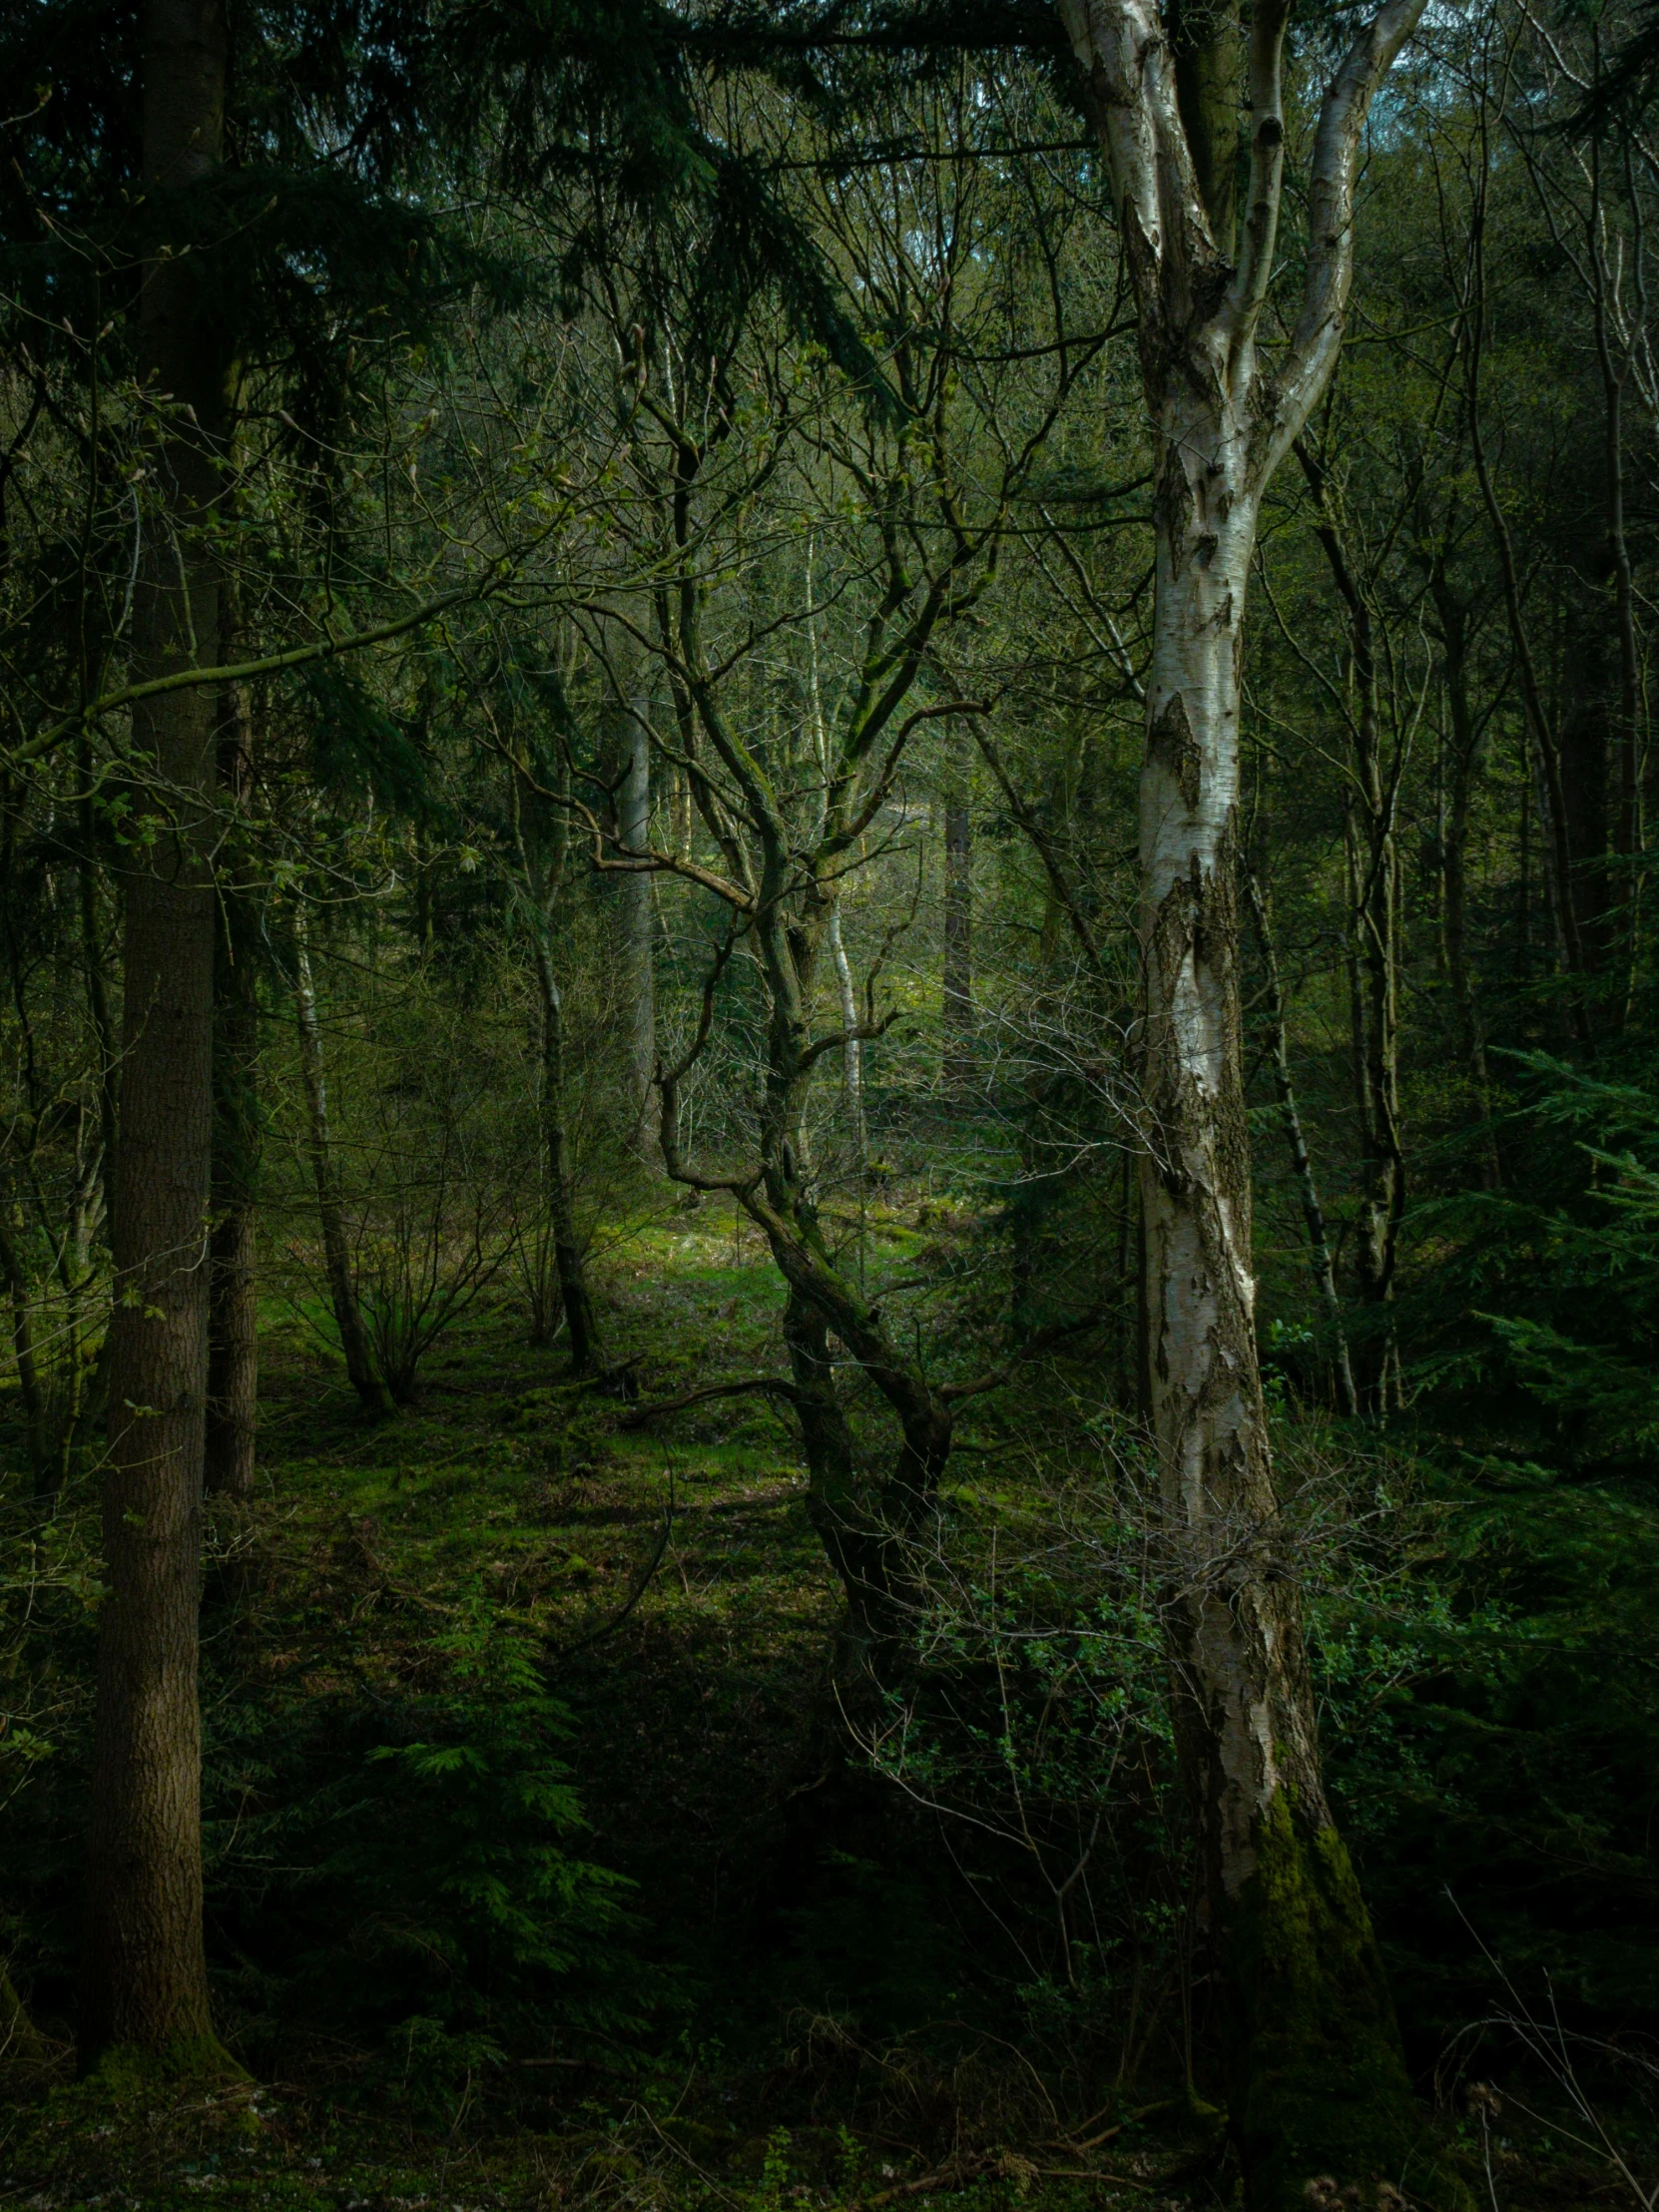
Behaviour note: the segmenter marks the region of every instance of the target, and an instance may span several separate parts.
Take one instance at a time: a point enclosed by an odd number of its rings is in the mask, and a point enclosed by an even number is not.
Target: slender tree
[[[349,1381],[362,1405],[371,1412],[388,1415],[395,1410],[392,1394],[379,1369],[364,1321],[352,1271],[327,1096],[326,1075],[304,904],[299,904],[294,919],[295,953],[294,997],[301,1081],[306,1101],[306,1132],[329,1297]]]
[[[251,1496],[255,1482],[258,1344],[257,1200],[263,1130],[259,1094],[259,1019],[257,922],[247,888],[237,877],[241,855],[232,850],[230,867],[221,866],[216,908],[213,1068],[214,1118],[208,1383],[205,1488],[237,1499]],[[235,816],[247,811],[253,793],[253,730],[247,687],[233,682],[221,693],[218,765],[221,796]],[[222,649],[228,658],[239,649],[235,582],[227,576],[222,588]]]
[[[961,744],[953,742],[943,803],[944,848],[943,1078],[947,1088],[960,1089],[968,1082],[972,1069],[973,996],[972,973],[972,821],[966,771],[967,753]]]
[[[653,885],[648,871],[625,873],[619,886],[623,912],[623,982],[628,1040],[632,1109],[643,1122],[652,1101],[651,1088],[656,1056],[655,1022]],[[617,799],[617,837],[623,850],[644,852],[651,845],[652,796],[649,698],[642,692],[628,700],[623,716],[624,772]]]
[[[532,941],[541,1030],[538,1113],[544,1196],[560,1304],[569,1336],[573,1372],[580,1377],[596,1373],[603,1365],[603,1345],[597,1312],[589,1287],[576,1221],[568,1125],[566,1019],[557,948],[558,907],[567,886],[571,778],[568,752],[561,750],[548,785],[539,784],[519,758],[511,760],[511,818],[521,884],[520,896]],[[649,823],[623,815],[618,831],[645,844]],[[632,898],[636,883],[645,883],[648,925],[650,880],[642,875],[624,877],[624,891]],[[637,1046],[640,1003],[634,999],[632,1040]],[[630,1107],[645,1103],[630,1089]]]
[[[1254,870],[1244,868],[1244,886],[1264,970],[1264,1011],[1276,1094],[1309,1240],[1309,1261],[1325,1317],[1339,1404],[1345,1415],[1354,1416],[1360,1409],[1324,1208],[1303,1125],[1290,1064],[1285,999],[1277,953],[1264,896]]]
[[[1309,2180],[1330,2173],[1346,2184],[1399,2171],[1417,2130],[1389,1995],[1369,1916],[1325,1794],[1295,1579],[1278,1563],[1278,1511],[1255,1340],[1249,1149],[1242,1074],[1237,871],[1242,625],[1263,493],[1327,384],[1338,354],[1352,272],[1357,167],[1370,103],[1420,13],[1422,0],[1390,0],[1366,23],[1332,78],[1320,109],[1307,182],[1308,246],[1301,307],[1284,353],[1270,368],[1257,349],[1275,264],[1286,161],[1284,62],[1289,0],[1252,10],[1247,45],[1248,179],[1235,242],[1231,195],[1236,117],[1225,50],[1204,67],[1175,66],[1162,19],[1148,0],[1060,0],[1090,115],[1105,156],[1135,295],[1145,393],[1155,444],[1155,606],[1139,828],[1146,1152],[1141,1177],[1151,1401],[1169,1547],[1169,1623],[1182,1757],[1201,1830],[1208,1915],[1229,2008],[1230,2112],[1253,2208],[1302,2205]],[[1223,51],[1241,36],[1237,16],[1218,10],[1206,36]]]

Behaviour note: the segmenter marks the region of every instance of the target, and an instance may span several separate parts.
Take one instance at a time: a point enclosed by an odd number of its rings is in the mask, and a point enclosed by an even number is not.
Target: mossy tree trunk
[[[1228,71],[1174,63],[1161,14],[1147,0],[1061,0],[1091,116],[1108,162],[1139,314],[1141,358],[1155,451],[1156,592],[1140,814],[1144,1151],[1141,1180],[1150,1406],[1160,1469],[1170,1585],[1167,1613],[1178,1746],[1203,1847],[1206,1907],[1229,2017],[1229,2106],[1252,2212],[1291,2212],[1322,2173],[1365,2189],[1410,2165],[1418,2126],[1375,1937],[1324,1791],[1293,1563],[1284,1555],[1255,1342],[1250,1165],[1242,1067],[1237,884],[1240,687],[1245,600],[1263,490],[1301,431],[1335,364],[1351,276],[1355,170],[1369,103],[1420,11],[1421,0],[1392,0],[1360,33],[1324,97],[1308,183],[1309,241],[1300,315],[1272,374],[1258,363],[1255,340],[1274,275],[1286,142],[1282,89],[1285,0],[1256,6],[1248,24],[1249,180],[1234,242],[1230,192],[1208,205],[1202,186],[1215,119],[1191,110]],[[1235,40],[1239,19],[1222,10],[1212,35]]]
[[[908,1357],[823,1232],[808,1135],[809,1105],[821,1062],[880,1032],[854,1019],[816,1035],[825,963],[844,1010],[830,930],[842,881],[898,780],[913,729],[963,710],[957,701],[910,709],[929,651],[973,604],[992,576],[1006,503],[978,527],[967,528],[942,433],[922,451],[906,432],[869,479],[869,497],[936,506],[937,536],[886,537],[878,595],[865,621],[860,658],[833,717],[827,719],[813,664],[808,756],[794,756],[782,730],[751,727],[722,686],[732,671],[706,650],[698,491],[708,426],[671,415],[654,397],[642,418],[672,427],[672,491],[662,503],[677,535],[663,547],[664,573],[679,569],[675,588],[657,592],[655,647],[668,675],[679,752],[723,867],[719,872],[614,836],[609,871],[689,873],[728,905],[760,972],[768,1017],[758,1142],[741,1172],[703,1176],[682,1152],[677,1093],[708,1038],[722,954],[705,993],[702,1023],[689,1055],[657,1073],[660,1143],[669,1177],[701,1190],[729,1192],[762,1230],[787,1289],[792,1380],[811,1485],[810,1511],[847,1598],[841,1652],[877,1674],[895,1661],[908,1617],[910,1566],[933,1511],[954,1425],[949,1392],[931,1386],[918,1360]],[[895,1414],[901,1437],[889,1470],[875,1480],[859,1472],[834,1381],[830,1342],[835,1340]],[[906,389],[914,368],[907,353],[895,372]],[[648,479],[654,462],[637,448],[634,463]]]
[[[808,1515],[842,1590],[845,1610],[837,1632],[835,1666],[837,1681],[854,1684],[880,1674],[883,1648],[893,1634],[893,1602],[882,1535],[859,1478],[853,1436],[836,1386],[829,1328],[820,1309],[793,1291],[785,1309],[784,1335],[795,1390],[794,1400],[808,1472]]]
[[[802,885],[794,851],[780,832],[764,864],[752,913],[752,936],[766,983],[769,1012],[765,1087],[760,1115],[758,1172],[739,1178],[701,1178],[683,1156],[678,1123],[677,1087],[691,1060],[661,1076],[661,1145],[669,1175],[697,1187],[730,1190],[763,1232],[787,1290],[786,1339],[809,1478],[809,1513],[843,1590],[847,1608],[837,1644],[844,1674],[884,1678],[893,1672],[916,1598],[915,1546],[925,1543],[953,1433],[953,1392],[932,1386],[916,1362],[898,1350],[879,1311],[830,1252],[822,1232],[805,1130],[811,1088],[828,1040],[812,1036],[812,1018],[834,892],[811,877]],[[874,1481],[858,1468],[849,1426],[835,1386],[830,1342],[836,1339],[896,1415],[900,1440],[889,1470]],[[706,995],[703,1032],[706,1036],[712,991]]]

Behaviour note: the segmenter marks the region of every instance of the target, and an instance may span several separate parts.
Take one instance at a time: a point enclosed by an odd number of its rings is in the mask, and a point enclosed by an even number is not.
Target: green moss
[[[157,2049],[131,2044],[116,2044],[105,2050],[87,2072],[80,2087],[83,2095],[103,2095],[118,2103],[181,2087],[226,2085],[249,2080],[247,2072],[213,2035],[180,2037]]]
[[[1389,1990],[1365,1903],[1342,1840],[1333,1828],[1308,1831],[1295,1819],[1287,1794],[1280,1792],[1257,1828],[1255,1870],[1235,1904],[1227,1933],[1233,2127],[1244,2166],[1249,2212],[1302,2212],[1310,2180],[1326,2174],[1369,2195],[1381,2179],[1404,2186],[1410,2196],[1454,2212],[1473,2205],[1465,2190],[1444,2168],[1406,2072]]]

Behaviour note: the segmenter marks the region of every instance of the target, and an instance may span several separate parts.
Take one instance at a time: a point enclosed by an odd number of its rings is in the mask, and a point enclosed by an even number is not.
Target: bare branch
[[[1115,202],[1141,312],[1162,312],[1161,283],[1172,245],[1170,215],[1176,214],[1175,237],[1192,219],[1207,234],[1191,158],[1179,115],[1172,59],[1158,12],[1137,0],[1060,0],[1060,13],[1085,81],[1085,105],[1108,157]],[[1165,205],[1171,195],[1179,203],[1174,211]]]
[[[1279,399],[1254,455],[1257,481],[1265,484],[1303,428],[1328,381],[1338,355],[1353,271],[1354,204],[1361,144],[1374,96],[1420,17],[1426,0],[1388,0],[1356,39],[1326,94],[1316,138],[1309,195],[1309,254],[1302,311],[1279,375]]]
[[[997,1369],[969,1382],[943,1384],[937,1392],[941,1399],[952,1405],[1007,1385],[1019,1369],[1060,1343],[1082,1334],[1099,1325],[1104,1309],[1094,1308],[1069,1322],[1051,1324],[1036,1332],[1014,1356]]]
[[[792,1403],[800,1403],[804,1394],[794,1383],[783,1379],[760,1377],[711,1385],[668,1399],[653,1401],[633,1408],[619,1420],[618,1427],[624,1430],[632,1430],[700,1403],[747,1394],[762,1393],[778,1396]]]
[[[1251,110],[1249,179],[1238,263],[1224,309],[1232,347],[1232,376],[1236,387],[1249,382],[1254,366],[1254,335],[1272,275],[1283,189],[1285,134],[1283,110],[1283,48],[1291,0],[1260,0],[1251,16],[1249,70]]]

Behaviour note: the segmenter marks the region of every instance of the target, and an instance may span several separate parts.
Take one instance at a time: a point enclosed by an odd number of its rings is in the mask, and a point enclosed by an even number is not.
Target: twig
[[[611,1635],[623,1624],[638,1604],[656,1573],[665,1555],[674,1519],[675,1509],[671,1480],[671,1492],[656,1545],[623,1604],[611,1618],[596,1629],[568,1644],[552,1648],[548,1654],[549,1661],[554,1662],[568,1658]]]
[[[1128,2127],[1145,2119],[1185,2105],[1184,2097],[1160,2100],[1126,2115],[1105,2130],[1082,2141],[1069,2138],[1055,2138],[1046,2146],[1080,2156],[1113,2140]]]
[[[841,2212],[878,2212],[878,2208],[921,2195],[960,2187],[968,2180],[996,2167],[1001,2155],[993,2152],[978,2155],[965,2161],[952,2163],[929,2174],[860,2199],[856,2199],[841,2208]]]
[[[937,1394],[948,1403],[954,1404],[1003,1386],[1019,1368],[1065,1340],[1083,1333],[1099,1325],[1103,1318],[1103,1310],[1095,1307],[1072,1321],[1049,1325],[1039,1331],[1008,1361],[998,1368],[971,1382],[943,1384]]]

